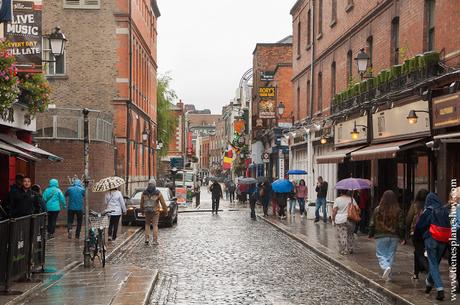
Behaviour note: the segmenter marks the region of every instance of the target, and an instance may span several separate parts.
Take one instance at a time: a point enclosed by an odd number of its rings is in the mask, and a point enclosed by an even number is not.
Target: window
[[[391,64],[396,66],[399,62],[399,17],[395,17],[392,21],[391,30]]]
[[[336,65],[335,60],[331,65],[331,97],[333,98],[336,94]]]
[[[44,66],[44,71],[47,76],[52,76],[65,75],[66,73],[66,50],[62,56],[54,57],[52,53],[49,45],[49,41],[47,38],[43,38],[42,41],[42,49],[43,51],[42,56],[43,60],[50,61],[54,61],[52,62],[46,62]]]
[[[64,0],[64,8],[73,9],[99,9],[100,7],[100,0]]]
[[[300,120],[300,88],[298,85],[297,90],[297,116],[296,114],[297,120]]]
[[[425,3],[426,26],[426,48],[429,52],[430,51],[434,49],[435,21],[435,0],[426,0]]]
[[[309,101],[311,101],[310,97],[311,99],[311,94],[310,81],[307,81],[307,95],[306,99],[307,103],[306,102],[307,110],[307,117],[310,117],[311,115],[310,111],[311,109],[311,102]]]
[[[366,43],[366,53],[368,54],[369,58],[369,67],[372,68],[373,62],[373,37],[371,36],[367,38]]]
[[[308,24],[307,25],[307,44],[308,46],[311,45],[312,40],[311,39],[312,35],[311,30],[311,10],[308,10],[307,17]]]
[[[299,21],[297,29],[297,55],[300,56],[300,55],[301,49],[300,51],[301,45],[301,22]]]
[[[353,63],[352,52],[350,49],[347,54],[347,85],[349,85],[352,81],[352,65]]]
[[[317,110],[321,112],[323,108],[322,101],[323,96],[322,85],[322,72],[319,72],[318,77],[318,105]]]
[[[330,25],[331,27],[335,25],[336,24],[337,16],[337,0],[331,0],[331,20]]]
[[[319,0],[318,3],[318,35],[319,37],[322,33],[323,13],[323,0]]]

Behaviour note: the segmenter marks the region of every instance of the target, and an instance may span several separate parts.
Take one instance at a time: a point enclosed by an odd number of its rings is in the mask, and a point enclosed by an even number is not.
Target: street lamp
[[[364,74],[367,70],[370,58],[368,54],[366,54],[364,48],[362,48],[355,59],[358,68],[358,72],[360,73],[361,78],[364,78]]]
[[[143,142],[147,142],[148,138],[149,138],[149,134],[150,134],[149,130],[145,129],[144,130],[142,133],[142,136]]]
[[[359,136],[359,132],[357,128],[358,127],[363,127],[363,132],[368,127],[364,125],[357,125],[355,120],[354,125],[354,127],[352,131],[351,130],[351,135],[353,140],[357,140]]]
[[[324,145],[325,144],[327,143],[327,140],[323,135],[320,140],[320,143]]]
[[[61,31],[59,27],[55,27],[54,32],[48,35],[45,35],[45,38],[48,38],[49,42],[49,47],[53,56],[55,57],[62,56],[64,53],[67,41],[64,34]]]
[[[406,117],[410,125],[411,124],[416,124],[418,120],[417,112],[429,113],[428,111],[422,110],[410,110],[408,116]]]
[[[179,170],[175,167],[171,168],[170,171],[172,176],[173,182],[173,193],[174,197],[176,195],[175,190],[176,189],[175,184],[175,178],[178,171]]]

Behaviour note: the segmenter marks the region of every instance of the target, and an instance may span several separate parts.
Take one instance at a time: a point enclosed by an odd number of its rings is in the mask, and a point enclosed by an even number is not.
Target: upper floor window
[[[297,107],[296,116],[297,120],[300,120],[300,87],[297,87],[296,97],[297,101]]]
[[[322,34],[323,12],[323,0],[319,0],[318,3],[318,35],[320,35]]]
[[[373,37],[371,36],[367,38],[366,42],[366,46],[367,50],[366,51],[369,57],[369,68],[372,68],[373,62]]]
[[[399,17],[395,17],[392,21],[391,28],[391,64],[396,66],[399,62]]]
[[[336,93],[336,65],[335,60],[331,65],[331,97],[334,97]]]
[[[64,8],[79,9],[100,9],[100,0],[63,0],[64,2]]]
[[[351,83],[352,81],[352,73],[353,57],[352,52],[350,49],[347,54],[347,85]]]
[[[322,101],[323,97],[322,78],[322,72],[319,72],[318,77],[318,111],[321,112],[323,108],[323,104]]]
[[[49,45],[49,41],[47,38],[43,38],[42,41],[42,56],[44,60],[49,61],[45,63],[44,69],[45,75],[50,76],[66,75],[66,52],[64,49],[64,54],[60,56],[55,57],[52,53]]]
[[[435,0],[426,0],[425,2],[426,34],[426,48],[429,52],[430,51],[434,49],[435,29]]]
[[[307,110],[307,116],[308,118],[311,114],[310,115],[311,103],[311,89],[310,84],[311,84],[309,80],[307,82],[306,102]]]
[[[310,45],[311,45],[312,40],[311,39],[312,35],[311,30],[311,10],[308,10],[307,17],[307,44]]]
[[[337,20],[337,0],[331,0],[331,20],[330,25],[331,27],[335,25]]]
[[[297,55],[300,56],[301,50],[301,22],[299,21],[297,29]]]

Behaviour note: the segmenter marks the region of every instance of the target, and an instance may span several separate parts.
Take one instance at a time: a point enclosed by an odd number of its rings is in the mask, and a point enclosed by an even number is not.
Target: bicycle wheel
[[[99,256],[101,261],[102,267],[105,267],[106,259],[106,255],[105,238],[104,234],[105,230],[103,229],[99,229],[98,239],[99,249]]]

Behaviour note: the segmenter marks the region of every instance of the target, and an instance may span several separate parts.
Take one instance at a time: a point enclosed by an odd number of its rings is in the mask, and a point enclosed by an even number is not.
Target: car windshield
[[[142,193],[144,192],[140,191],[139,191],[135,193],[134,196],[133,195],[131,199],[136,200],[140,200],[141,198]]]

